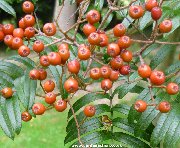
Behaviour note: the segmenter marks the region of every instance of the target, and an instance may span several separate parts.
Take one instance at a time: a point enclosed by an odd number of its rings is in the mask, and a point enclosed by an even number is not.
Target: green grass
[[[67,111],[62,113],[57,112],[53,110],[46,112],[43,116],[38,116],[27,123],[23,122],[22,127],[21,133],[20,134],[16,136],[14,141],[5,136],[2,130],[0,130],[0,147],[5,148],[53,148],[57,148],[57,147],[61,148],[65,148],[64,144],[64,140],[66,133],[65,128],[66,130],[67,116]]]

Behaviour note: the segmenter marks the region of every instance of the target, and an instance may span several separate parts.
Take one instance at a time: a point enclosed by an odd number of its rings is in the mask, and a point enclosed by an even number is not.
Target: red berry
[[[24,32],[22,28],[16,28],[15,30],[14,28],[13,35],[15,37],[23,38],[24,36]]]
[[[58,45],[58,50],[64,49],[68,49],[69,51],[69,45],[66,43],[60,43],[62,44]]]
[[[69,93],[75,93],[78,89],[78,84],[77,80],[73,79],[74,78],[70,78],[66,80],[64,84],[64,86],[65,90]]]
[[[24,18],[25,25],[26,27],[30,27],[34,26],[35,22],[35,20],[34,16],[30,15],[26,15]]]
[[[123,36],[119,38],[118,43],[119,47],[122,49],[124,49],[130,47],[131,43],[131,39],[127,36]]]
[[[86,117],[91,117],[95,115],[96,110],[94,106],[93,105],[89,105],[84,108],[84,113]]]
[[[61,57],[61,65],[64,61],[65,62],[69,59],[70,55],[69,49],[67,48],[59,48],[59,54]]]
[[[144,15],[144,10],[142,6],[134,5],[132,6],[130,6],[129,11],[129,16],[134,19],[138,19]]]
[[[12,44],[12,48],[15,49],[19,49],[23,44],[23,40],[21,38],[17,37],[15,37],[14,39],[13,37]]]
[[[21,18],[18,23],[19,27],[20,28],[25,29],[26,27],[24,20],[24,18]]]
[[[50,64],[56,66],[56,65],[60,65],[61,63],[61,57],[59,53],[55,52],[50,52],[48,55],[48,57]]]
[[[121,53],[121,55],[120,55],[124,62],[131,62],[133,57],[133,55],[131,51],[127,50],[122,50]]]
[[[124,36],[124,35],[126,31],[126,29],[124,25],[122,24],[117,24],[113,29],[114,36],[119,37]]]
[[[23,112],[21,115],[21,119],[25,122],[27,122],[31,120],[32,118],[32,116],[27,112]]]
[[[109,78],[111,81],[115,81],[118,80],[119,76],[119,72],[118,71],[112,70]]]
[[[81,60],[88,60],[90,58],[91,54],[91,52],[88,46],[79,46],[78,49],[78,58]]]
[[[111,60],[110,62],[111,68],[116,70],[120,69],[123,65],[123,60],[119,57],[121,56],[118,56],[112,59]]]
[[[112,81],[108,79],[105,79],[101,81],[101,88],[106,91],[110,90],[112,87]]]
[[[95,24],[95,23],[99,22],[101,17],[99,12],[96,10],[91,10],[87,13],[86,17],[87,21],[91,24]]]
[[[5,36],[4,35],[3,31],[0,31],[0,42],[3,41]]]
[[[146,102],[142,100],[139,100],[135,102],[134,107],[136,111],[140,112],[144,112],[147,108],[147,103]]]
[[[19,47],[21,48],[18,49],[18,54],[22,57],[27,57],[30,53],[30,48],[26,47],[28,46],[23,45]]]
[[[131,69],[129,65],[123,65],[120,69],[120,74],[124,75],[128,75],[131,71]]]
[[[92,45],[99,45],[100,41],[100,35],[98,33],[95,32],[91,33],[88,37],[88,42]]]
[[[80,64],[78,60],[74,60],[69,62],[68,63],[67,67],[68,65],[68,71],[74,74],[78,74],[80,69]]]
[[[102,47],[104,47],[108,45],[109,41],[108,36],[105,34],[99,34],[100,40],[99,46]]]
[[[34,4],[29,1],[25,1],[22,6],[23,11],[26,13],[32,13],[34,10]]]
[[[42,52],[44,49],[44,43],[42,41],[38,40],[36,40],[33,45],[33,50],[38,53]]]
[[[40,76],[40,74],[38,70],[36,69],[34,69],[30,71],[29,75],[30,79],[34,80],[38,80]]]
[[[51,80],[49,80],[45,82],[43,86],[44,90],[47,92],[52,92],[53,91],[55,87],[55,83]]]
[[[24,36],[28,38],[29,39],[33,37],[34,37],[35,33],[35,29],[32,27],[27,27],[24,32]]]
[[[166,92],[171,95],[174,95],[178,93],[179,92],[179,88],[178,84],[174,83],[170,82],[172,83],[169,83],[166,87]]]
[[[111,73],[111,69],[107,66],[103,66],[100,68],[101,74],[101,76],[106,79],[107,78],[109,78]]]
[[[6,35],[4,38],[4,42],[8,47],[12,48],[12,46],[13,36],[11,35]]]
[[[2,88],[1,93],[4,98],[8,98],[12,97],[13,93],[14,93],[12,89],[12,88],[7,87],[3,89]]]
[[[44,114],[44,113],[46,110],[45,106],[43,104],[39,103],[35,103],[32,108],[33,113],[36,115],[40,115]]]
[[[138,72],[139,76],[141,76],[143,78],[149,78],[151,74],[151,72],[152,72],[150,67],[148,65],[144,64],[140,65],[138,68]]]
[[[61,112],[63,112],[67,107],[67,102],[64,100],[58,100],[54,105],[54,106],[56,110],[56,111]]]
[[[158,6],[158,4],[157,0],[147,0],[145,4],[145,6],[146,10],[151,11],[152,9],[153,8]]]
[[[101,72],[99,68],[92,68],[90,71],[90,77],[95,80],[98,80],[101,76]]]
[[[96,27],[90,24],[85,24],[83,27],[83,33],[87,36],[88,36],[92,33],[96,31]]]
[[[56,34],[56,26],[52,23],[46,23],[43,27],[43,32],[48,36],[52,36]]]
[[[50,60],[49,62],[48,56],[44,55],[40,57],[40,64],[45,67],[49,66],[50,64]]]
[[[120,49],[118,45],[119,44],[113,43],[112,43],[108,45],[107,50],[107,54],[112,57],[116,57],[117,56],[120,54]]]
[[[153,20],[159,20],[162,15],[162,9],[159,7],[155,7],[153,8],[152,8],[151,12],[151,16]]]
[[[158,106],[158,110],[162,113],[166,113],[170,111],[171,110],[171,106],[169,102],[165,101],[161,102],[160,102]]]
[[[45,102],[48,104],[53,104],[56,100],[56,94],[52,93],[54,92],[50,92],[46,94],[45,97]]]
[[[165,76],[163,72],[161,71],[152,71],[151,75],[150,76],[151,83],[155,85],[162,85],[165,81]]]
[[[171,31],[172,27],[172,21],[170,20],[164,20],[164,21],[160,23],[159,27],[159,31],[162,33],[167,33]]]
[[[14,26],[11,24],[7,24],[3,25],[3,28],[2,29],[4,34],[7,35],[12,35],[13,34]]]
[[[38,70],[40,75],[39,78],[39,80],[45,80],[47,77],[47,73],[44,69],[40,69]]]

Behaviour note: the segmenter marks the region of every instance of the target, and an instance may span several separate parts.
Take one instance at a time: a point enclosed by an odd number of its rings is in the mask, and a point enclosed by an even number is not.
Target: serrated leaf
[[[85,105],[87,105],[89,103],[99,99],[109,99],[109,94],[99,94],[93,93],[89,93],[80,98],[73,104],[73,108],[76,113],[81,107],[83,107]],[[68,113],[68,117],[69,119],[72,115],[72,111],[70,109]]]
[[[151,61],[150,66],[152,69],[156,68],[161,62],[162,64],[162,62],[165,58],[165,57],[171,53],[175,47],[174,45],[165,45],[163,46],[159,49],[157,53],[153,58]]]
[[[112,109],[112,111],[117,111],[119,113],[126,115],[128,115],[130,108],[128,105],[122,104],[119,104],[115,105]]]
[[[151,13],[147,11],[144,15],[140,21],[139,26],[141,31],[142,30],[148,25],[148,22],[149,24],[152,20]]]
[[[125,133],[119,132],[115,132],[113,135],[113,139],[122,143],[123,143],[128,147],[132,147],[133,145],[133,148],[142,148],[140,147],[145,148],[150,148],[150,146],[145,142],[144,141],[132,136],[132,135],[127,134]]]
[[[168,74],[174,73],[179,70],[180,70],[180,61],[177,61],[165,70],[165,75],[170,75]]]
[[[6,12],[14,16],[15,17],[16,17],[16,13],[12,7],[12,6],[9,5],[6,1],[2,0],[0,2],[0,8]]]

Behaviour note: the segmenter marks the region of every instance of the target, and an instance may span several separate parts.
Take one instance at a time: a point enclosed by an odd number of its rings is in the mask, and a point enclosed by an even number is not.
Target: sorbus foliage
[[[58,18],[61,17],[61,10],[58,15],[52,22],[47,22],[43,25],[39,24],[36,12],[37,5],[30,1],[23,1],[22,6],[23,15],[21,19],[17,21],[18,26],[9,23],[5,24],[0,24],[0,42],[18,54],[3,60],[0,63],[0,86],[1,90],[0,101],[0,125],[7,136],[14,139],[15,133],[19,134],[21,127],[21,121],[27,122],[36,117],[40,119],[40,115],[45,115],[49,110],[53,109],[59,113],[69,110],[67,119],[66,136],[64,142],[66,144],[70,142],[81,145],[107,143],[112,144],[112,140],[126,147],[159,147],[160,144],[166,147],[178,147],[180,136],[180,117],[179,100],[180,96],[179,89],[180,80],[179,41],[178,27],[180,26],[179,19],[180,2],[174,0],[170,1],[156,0],[135,0],[123,1],[111,0],[103,1],[77,0],[78,8],[74,15],[78,15],[75,23],[67,30],[62,29],[60,23],[67,23],[65,22],[58,22]],[[7,9],[1,8],[15,17],[15,11],[8,3],[2,0]],[[59,0],[60,5],[64,6],[64,0]],[[82,96],[82,91],[86,94]],[[42,100],[37,99],[39,96]]]

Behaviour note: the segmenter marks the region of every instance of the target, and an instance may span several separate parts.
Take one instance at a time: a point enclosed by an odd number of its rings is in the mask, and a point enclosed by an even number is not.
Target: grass
[[[5,136],[2,130],[0,130],[0,143],[1,147],[6,148],[51,148],[49,147],[54,148],[58,147],[65,148],[64,144],[64,140],[66,133],[65,128],[66,130],[67,111],[62,113],[57,112],[53,110],[52,110],[42,115],[44,116],[38,116],[27,123],[23,122],[22,127],[21,133],[20,134],[16,136],[14,141]]]

